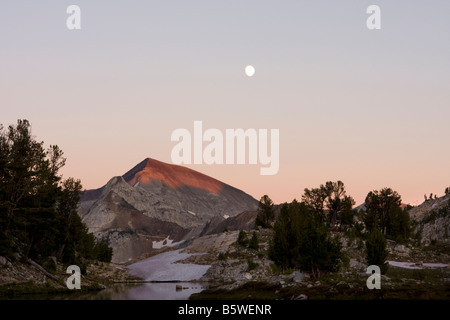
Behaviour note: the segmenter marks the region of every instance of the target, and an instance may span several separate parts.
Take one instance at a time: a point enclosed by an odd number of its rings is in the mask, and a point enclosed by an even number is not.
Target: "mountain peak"
[[[146,158],[123,175],[111,178],[106,185],[101,188],[84,192],[79,207],[79,214],[88,225],[90,232],[95,232],[96,238],[107,237],[113,248],[113,261],[118,262],[133,259],[142,254],[157,248],[159,243],[163,243],[170,240],[176,242],[189,239],[201,233],[205,228],[205,224],[215,218],[221,218],[216,220],[222,220],[226,216],[233,217],[246,210],[256,212],[258,201],[244,192],[220,181],[199,172],[182,166],[165,163],[151,158]]]
[[[114,176],[108,181],[105,187],[107,188],[110,187],[114,186],[118,184],[126,183],[122,176]]]
[[[196,171],[182,166],[166,163],[150,158],[146,158],[132,169],[123,175],[124,180],[133,186],[138,185],[147,185],[151,184],[156,180],[176,189],[185,186],[195,187],[196,188],[201,189],[213,194],[220,194],[225,184],[218,180]]]

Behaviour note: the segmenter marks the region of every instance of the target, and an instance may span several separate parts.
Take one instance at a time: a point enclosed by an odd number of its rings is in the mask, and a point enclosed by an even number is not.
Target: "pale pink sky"
[[[276,176],[259,175],[260,165],[188,165],[195,169],[243,190],[258,199],[266,193],[277,203],[301,198],[304,188],[317,187],[327,181],[341,180],[359,205],[369,191],[389,186],[401,194],[405,203],[418,204],[431,192],[441,195],[450,184],[450,38],[445,36],[450,28],[450,3],[442,1],[409,2],[376,1],[382,10],[382,30],[366,29],[367,1],[341,1],[337,3],[322,1],[271,1],[221,2],[199,1],[143,2],[77,1],[82,13],[82,30],[70,31],[65,26],[67,2],[46,1],[35,3],[21,1],[9,2],[0,12],[0,91],[0,123],[8,125],[23,117],[29,120],[38,139],[61,147],[68,159],[63,176],[80,178],[85,188],[96,188],[103,185],[113,176],[122,174],[147,157],[171,163],[170,153],[175,143],[170,141],[171,132],[179,127],[193,130],[193,122],[201,119],[205,128],[280,129],[280,170]],[[255,66],[256,74],[250,78],[244,75],[244,67],[249,64]]]

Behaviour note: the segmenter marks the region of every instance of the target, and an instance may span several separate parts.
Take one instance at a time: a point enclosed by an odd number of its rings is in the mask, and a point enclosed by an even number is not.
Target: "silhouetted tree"
[[[280,214],[275,222],[273,238],[270,243],[269,250],[269,257],[279,266],[284,270],[288,268],[298,268],[311,273],[313,277],[319,277],[323,272],[338,271],[340,260],[343,256],[342,247],[338,238],[332,238],[328,228],[316,218],[313,213],[309,212],[307,206],[294,200],[291,204],[286,203],[281,207]]]
[[[331,220],[331,226],[335,227],[339,221],[340,222],[343,214],[351,212],[352,208],[355,203],[354,199],[350,196],[347,196],[344,184],[342,181],[333,182],[329,181],[323,187],[325,191],[326,196],[325,201],[325,205],[329,212]]]
[[[98,241],[97,242],[95,246],[95,252],[98,260],[101,261],[106,262],[110,262],[112,258],[113,253],[113,249],[109,246],[109,242],[107,238],[103,237]]]
[[[250,240],[248,246],[251,249],[258,250],[259,246],[259,240],[257,235],[256,232],[253,232]]]
[[[406,208],[392,207],[389,213],[389,219],[387,227],[387,235],[389,236],[397,242],[404,243],[408,240],[411,232],[411,223],[408,211]]]
[[[385,235],[386,233],[390,210],[394,207],[400,207],[401,203],[401,196],[395,191],[390,188],[384,188],[379,191],[375,190],[368,193],[366,197],[365,202],[366,209],[368,213],[374,213],[378,220],[378,226]]]
[[[344,184],[342,181],[333,182],[329,181],[317,188],[313,188],[311,189],[305,188],[302,200],[311,212],[318,218],[320,222],[325,222],[325,210],[327,210],[329,215],[329,220],[331,228],[335,228],[340,224],[344,224],[351,226],[353,222],[353,215],[352,208],[355,203],[354,199],[350,196],[347,196]]]
[[[259,226],[263,228],[270,228],[272,223],[274,219],[273,201],[270,199],[268,195],[264,195],[260,200],[258,205],[257,216],[255,222],[255,227]]]
[[[280,213],[275,222],[273,235],[270,242],[268,254],[273,261],[284,270],[293,267],[297,264],[295,260],[298,254],[295,247],[297,246],[300,238],[300,233],[303,225],[307,222],[304,216],[308,214],[305,204],[301,204],[294,200],[291,204],[285,203],[281,206]]]
[[[0,255],[6,254],[11,257],[13,252],[19,252],[32,259],[43,259],[50,255],[56,255],[61,259],[69,263],[95,257],[92,253],[95,242],[93,235],[88,233],[87,229],[76,212],[81,188],[81,182],[72,178],[62,181],[59,171],[65,164],[62,150],[56,145],[51,145],[46,151],[43,147],[44,143],[36,141],[31,132],[31,124],[26,120],[18,120],[16,126],[10,125],[6,131],[0,124]]]
[[[365,199],[366,213],[364,221],[369,232],[373,231],[376,226],[384,235],[402,242],[406,241],[409,236],[410,230],[410,222],[408,210],[407,208],[401,209],[401,196],[395,191],[390,188],[384,188],[379,191],[373,191],[369,192]]]
[[[324,203],[327,195],[323,187],[317,188],[310,188],[312,189],[305,188],[302,197],[302,201],[314,215],[318,217],[320,222],[325,222]]]
[[[332,238],[330,233],[324,225],[315,223],[314,220],[309,220],[305,231],[301,235],[299,246],[298,264],[299,268],[305,271],[310,271],[312,276],[316,278],[320,277],[323,272],[334,272],[339,270],[340,262],[343,258],[342,245],[338,237]]]
[[[238,235],[237,243],[241,246],[245,246],[244,247],[248,245],[248,239],[247,235],[245,231],[241,230]]]
[[[369,265],[377,265],[380,269],[382,273],[386,272],[388,266],[385,260],[387,256],[386,244],[386,240],[384,236],[379,229],[375,228],[369,235],[366,241],[366,249],[367,253],[366,260]]]
[[[74,227],[73,222],[73,216],[77,214],[77,209],[78,203],[80,199],[80,192],[82,188],[81,181],[70,178],[63,182],[63,188],[62,188],[57,208],[61,221],[61,225],[64,236],[60,244],[58,255],[61,259],[63,256],[64,249],[69,239],[69,235],[74,232],[72,229]]]

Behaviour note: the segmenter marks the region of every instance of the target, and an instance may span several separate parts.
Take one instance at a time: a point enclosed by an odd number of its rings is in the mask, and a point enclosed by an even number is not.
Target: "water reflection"
[[[123,284],[117,284],[109,288],[100,291],[78,296],[77,299],[90,300],[184,300],[188,299],[190,295],[200,292],[205,289],[204,284],[192,282],[182,282],[180,283],[146,283],[137,285]]]
[[[208,288],[205,283],[187,282],[180,282],[178,283],[152,283],[130,284],[116,284],[100,291],[95,291],[87,293],[81,293],[76,290],[72,290],[66,294],[28,294],[12,296],[0,296],[0,300],[187,300],[192,294],[200,292]]]

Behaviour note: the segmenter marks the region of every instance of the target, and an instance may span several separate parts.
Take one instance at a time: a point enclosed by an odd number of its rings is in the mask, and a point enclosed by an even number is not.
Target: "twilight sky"
[[[258,199],[266,193],[277,203],[301,198],[304,188],[317,187],[329,180],[341,180],[359,205],[369,191],[388,186],[399,192],[405,202],[417,205],[431,192],[441,195],[450,182],[450,1],[322,1],[276,0],[90,1],[74,0],[8,1],[0,0],[0,123],[6,126],[21,118],[28,119],[38,140],[60,146],[68,160],[62,174],[80,179],[86,189],[101,187],[113,176],[122,174],[147,157],[171,163],[171,132],[180,127],[193,132],[194,120],[202,120],[204,129],[280,129],[280,167],[277,176],[260,176],[260,165],[187,165],[192,168],[243,190]],[[70,30],[66,28],[67,6],[75,4],[81,8],[81,30]],[[366,9],[371,3],[381,7],[381,30],[368,30]],[[249,64],[257,68],[254,77],[247,77],[243,69]]]

